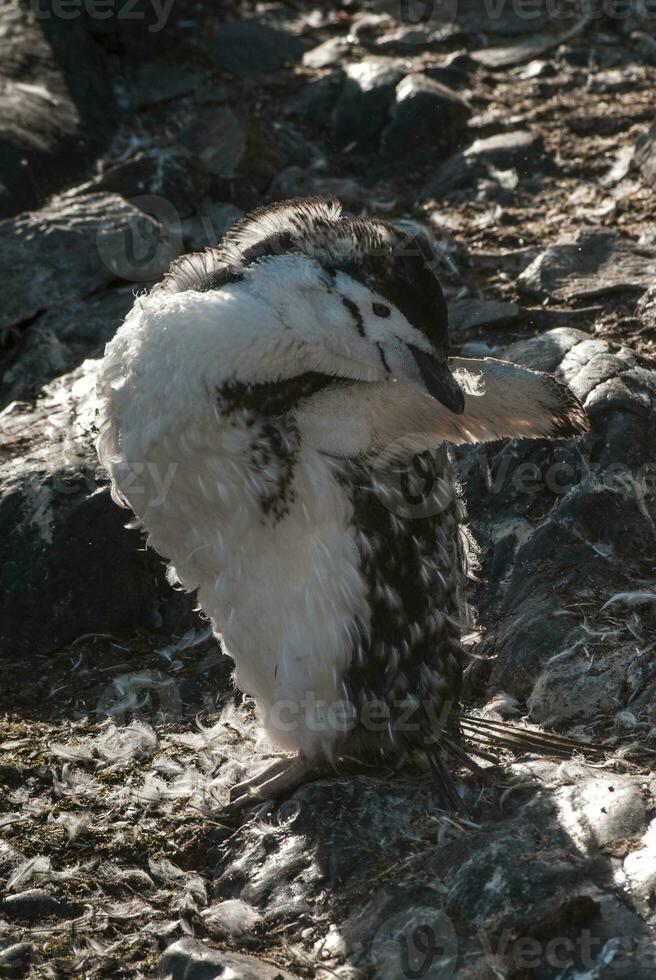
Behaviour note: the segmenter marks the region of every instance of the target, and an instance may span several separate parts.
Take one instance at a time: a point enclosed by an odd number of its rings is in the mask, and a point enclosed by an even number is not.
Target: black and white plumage
[[[253,696],[270,739],[301,761],[282,760],[259,789],[264,795],[300,776],[302,768],[346,755],[401,761],[422,756],[438,764],[441,746],[448,743],[449,711],[458,699],[463,660],[459,637],[465,611],[462,513],[446,444],[485,441],[507,436],[569,438],[587,430],[586,414],[570,391],[552,378],[492,359],[448,359],[447,308],[424,243],[384,222],[343,218],[339,204],[309,198],[260,209],[237,224],[218,248],[177,259],[164,281],[136,303],[107,350],[100,373],[101,431],[97,452],[111,475],[116,500],[132,508],[153,547],[170,562],[170,580],[198,593],[199,602],[236,665],[235,684]]]

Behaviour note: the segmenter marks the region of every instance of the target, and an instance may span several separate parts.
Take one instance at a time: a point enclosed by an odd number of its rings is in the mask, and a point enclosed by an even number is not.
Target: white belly
[[[294,469],[294,497],[285,516],[278,520],[263,513],[259,496],[265,477],[248,462],[253,432],[235,425],[220,431],[214,417],[205,424],[168,436],[151,449],[143,480],[146,490],[141,496],[120,487],[149,533],[149,544],[171,561],[172,575],[189,591],[197,589],[200,603],[236,664],[235,683],[255,699],[269,738],[280,746],[313,754],[329,751],[344,722],[336,703],[345,700],[341,682],[349,663],[352,639],[349,628],[355,616],[367,621],[367,601],[351,522],[352,510],[349,499],[332,475],[330,461],[313,450],[303,449]],[[151,480],[149,468],[155,463],[159,480]]]

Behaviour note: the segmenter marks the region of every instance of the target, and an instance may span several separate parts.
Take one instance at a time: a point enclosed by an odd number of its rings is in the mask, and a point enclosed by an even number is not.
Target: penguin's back
[[[463,653],[459,637],[468,614],[464,594],[467,555],[463,529],[464,509],[457,490],[452,464],[446,446],[395,462],[381,461],[370,469],[355,461],[345,466],[341,475],[351,497],[361,573],[366,585],[369,629],[361,629],[353,647],[344,685],[356,712],[357,723],[350,732],[350,753],[401,759],[434,744],[459,696],[463,666]]]

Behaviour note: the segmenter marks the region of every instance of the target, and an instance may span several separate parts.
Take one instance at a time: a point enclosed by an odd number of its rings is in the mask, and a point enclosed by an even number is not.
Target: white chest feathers
[[[246,413],[236,412],[228,421],[209,412],[177,431],[173,427],[149,447],[146,464],[122,458],[111,466],[113,480],[148,533],[148,543],[171,562],[169,576],[190,591],[197,590],[200,605],[236,663],[235,679],[239,688],[255,697],[262,720],[272,740],[283,747],[311,752],[328,749],[337,732],[328,708],[345,699],[341,682],[349,665],[354,618],[367,622],[366,584],[360,573],[350,498],[337,481],[330,459],[302,444],[294,430],[249,419]]]

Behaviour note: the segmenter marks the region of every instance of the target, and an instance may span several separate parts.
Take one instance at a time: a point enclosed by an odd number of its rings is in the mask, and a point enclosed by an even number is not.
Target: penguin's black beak
[[[462,415],[465,408],[465,401],[464,394],[446,363],[441,362],[434,356],[421,350],[413,345],[408,345],[420,372],[423,381],[430,395],[436,399],[454,414]]]

